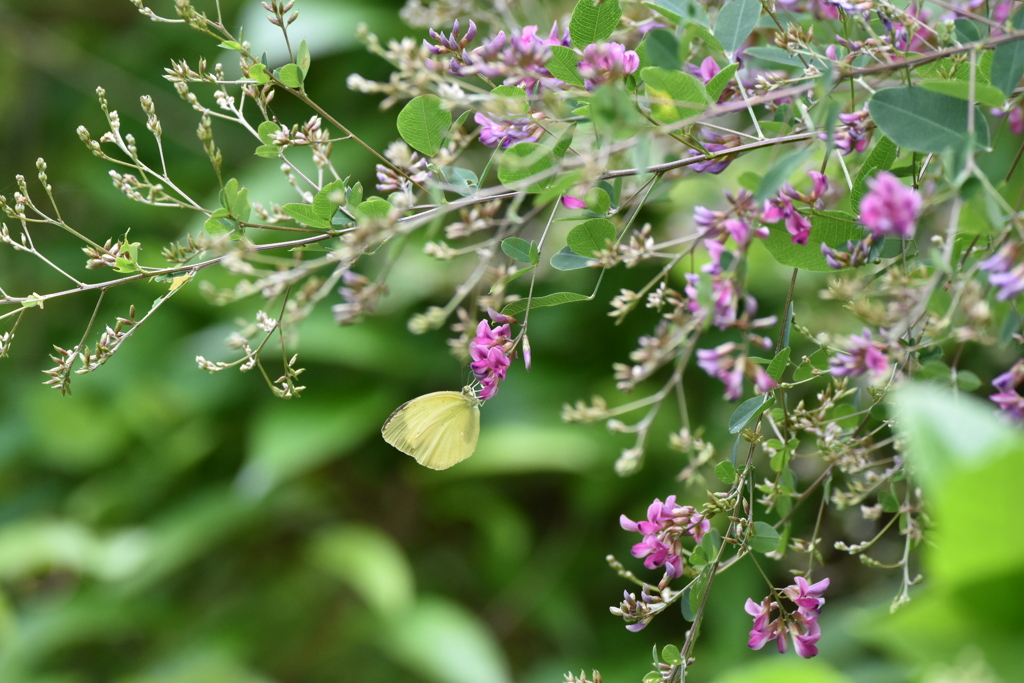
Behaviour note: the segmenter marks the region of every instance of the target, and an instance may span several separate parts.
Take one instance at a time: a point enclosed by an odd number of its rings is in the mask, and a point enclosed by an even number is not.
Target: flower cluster
[[[862,335],[850,335],[850,345],[846,353],[840,353],[830,360],[830,373],[836,377],[859,376],[869,371],[876,378],[886,375],[888,371],[888,359],[886,355],[887,346],[883,343],[872,340],[872,333],[868,328],[864,328]]]
[[[993,379],[992,385],[999,391],[988,398],[993,401],[1008,415],[1017,420],[1024,420],[1024,397],[1016,389],[1024,380],[1024,360],[1019,360],[1006,372]]]
[[[475,122],[481,126],[479,138],[482,143],[489,147],[501,147],[506,148],[516,143],[524,141],[534,142],[538,140],[543,132],[542,128],[532,119],[528,117],[500,118],[496,121],[482,113],[475,113],[474,118]]]
[[[463,49],[459,52],[455,52],[447,68],[451,74],[465,77],[479,75],[489,79],[501,80],[503,84],[522,87],[528,91],[533,91],[547,80],[550,86],[562,83],[553,78],[545,66],[551,55],[550,47],[555,45],[571,47],[568,28],[560,32],[556,22],[546,40],[537,35],[538,26],[527,26],[510,38],[502,31],[481,46],[471,51],[465,49],[464,39],[456,42],[449,38],[448,43],[460,45]]]
[[[896,176],[887,171],[881,171],[877,177],[868,181],[869,190],[860,202],[860,220],[871,232],[876,239],[883,237],[897,237],[905,239],[913,238],[917,219],[922,205],[922,198],[916,190],[903,184]]]
[[[821,634],[817,619],[825,600],[821,597],[831,582],[827,578],[815,584],[809,584],[803,577],[797,576],[794,584],[782,590],[781,594],[789,599],[797,607],[796,611],[786,613],[773,598],[771,594],[758,603],[748,598],[744,610],[754,618],[753,628],[750,632],[749,647],[758,651],[770,640],[776,640],[780,654],[788,650],[788,636],[792,635],[796,652],[800,657],[809,658],[819,653],[816,644]],[[771,612],[778,609],[780,616],[771,621]]]
[[[645,558],[644,564],[649,570],[664,566],[667,574],[671,577],[681,576],[683,569],[682,537],[689,534],[698,545],[703,538],[704,534],[710,530],[710,523],[691,506],[681,506],[676,503],[676,496],[672,495],[667,497],[663,504],[658,498],[648,508],[647,521],[634,522],[624,515],[620,516],[620,525],[624,530],[642,533],[643,540],[633,546],[631,551],[634,557]]]
[[[635,51],[627,50],[623,44],[612,43],[597,43],[589,45],[584,49],[583,60],[578,63],[579,74],[584,78],[587,89],[591,90],[604,83],[621,78],[634,72],[639,68],[640,62],[639,56]]]
[[[723,382],[726,387],[724,397],[731,402],[743,396],[743,380],[745,376],[753,381],[756,392],[762,394],[777,387],[777,382],[757,363],[747,357],[745,353],[734,355],[738,347],[735,342],[726,342],[712,349],[697,349],[697,364],[707,373]]]
[[[470,367],[475,377],[482,385],[478,396],[481,401],[488,400],[496,395],[499,383],[505,379],[507,369],[515,355],[515,342],[511,337],[510,323],[516,322],[514,318],[502,315],[493,310],[489,310],[490,318],[499,325],[493,328],[487,320],[481,320],[476,329],[476,337],[470,341],[469,351],[472,360]],[[530,362],[527,356],[526,361],[528,367]]]
[[[793,203],[793,199],[818,207],[820,199],[828,189],[828,182],[826,176],[816,171],[809,171],[808,176],[812,179],[813,186],[810,194],[805,194],[797,191],[787,183],[776,196],[765,200],[762,213],[761,220],[767,223],[776,223],[784,220],[786,229],[792,236],[792,243],[803,245],[807,243],[812,225],[810,220],[798,212]]]

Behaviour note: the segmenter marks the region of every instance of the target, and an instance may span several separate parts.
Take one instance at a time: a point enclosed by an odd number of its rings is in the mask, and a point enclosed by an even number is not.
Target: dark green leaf
[[[878,497],[878,502],[881,503],[883,511],[887,513],[894,513],[898,511],[900,507],[899,501],[893,493],[888,490],[879,490]]]
[[[872,118],[884,134],[900,147],[920,152],[940,153],[950,146],[967,146],[968,102],[918,87],[883,88],[874,94],[869,104],[869,111]],[[977,145],[986,149],[989,144],[988,127],[984,116],[977,114],[975,120]]]
[[[616,234],[615,228],[611,222],[602,218],[595,218],[574,227],[567,236],[567,244],[576,254],[586,257],[591,257],[596,251],[606,249],[609,241],[614,241]]]
[[[529,263],[531,261],[530,254],[531,245],[527,241],[517,237],[509,237],[501,242],[501,249],[506,255],[515,260]]]
[[[569,26],[572,46],[581,50],[591,44],[603,41],[610,37],[619,23],[622,13],[618,0],[605,0],[599,4],[595,4],[592,0],[578,0],[572,14]]]
[[[755,552],[766,553],[772,552],[778,549],[780,540],[780,535],[771,525],[764,522],[756,521],[750,529],[750,534],[748,537],[748,542],[750,546]]]
[[[928,90],[966,101],[971,101],[970,82],[951,80],[924,80],[916,84]],[[1006,98],[999,89],[989,84],[974,83],[974,102],[991,107],[1002,107],[1005,102]]]
[[[975,42],[981,39],[982,34],[977,25],[973,21],[966,19],[956,19],[954,23],[956,38],[961,44]]]
[[[759,0],[728,0],[720,11],[714,29],[714,35],[727,53],[734,53],[739,49],[755,27],[760,16],[762,6]]]
[[[443,108],[441,99],[434,95],[417,96],[409,101],[398,115],[397,126],[400,135],[410,147],[427,156],[434,156],[439,150],[452,123],[451,112]]]
[[[719,41],[706,26],[696,22],[686,24],[685,34],[691,38],[696,38],[702,41],[708,47],[713,50],[724,53],[725,49]],[[692,3],[699,7],[698,3]]]
[[[589,300],[591,297],[571,292],[560,292],[541,297],[534,297],[529,306],[530,309],[562,305],[568,303]],[[527,310],[527,299],[521,299],[508,304],[502,309],[501,314],[509,316],[515,316]]]
[[[740,404],[729,419],[729,432],[732,434],[737,434],[754,418],[769,408],[774,404],[774,397],[767,395],[757,396],[747,400]]]
[[[775,165],[767,171],[755,196],[756,200],[760,202],[771,197],[810,156],[813,150],[810,146],[803,149],[793,152],[779,160]]]
[[[312,203],[312,207],[316,216],[326,221],[330,221],[339,206],[345,203],[346,193],[346,186],[344,180],[337,179],[322,187],[315,196]]]
[[[968,392],[972,392],[981,387],[982,383],[977,374],[968,370],[958,370],[956,378],[957,386],[963,391]]]
[[[551,75],[566,83],[580,87],[584,87],[585,81],[579,73],[578,64],[582,59],[581,55],[571,48],[557,45],[551,47],[551,57],[545,65]]]
[[[776,64],[780,64],[785,66],[803,68],[803,63],[797,54],[791,53],[781,48],[774,46],[759,46],[757,47],[750,47],[744,50],[744,56],[751,56],[758,59]]]
[[[600,262],[594,259],[579,255],[573,252],[570,247],[567,246],[551,257],[551,266],[557,270],[567,271],[593,267],[597,266]]]
[[[655,29],[648,32],[644,38],[643,43],[647,58],[652,66],[658,67],[669,70],[679,70],[682,64],[679,55],[679,43],[674,34],[666,29]]]
[[[997,46],[993,54],[990,76],[991,83],[1002,91],[1006,97],[1010,97],[1024,75],[1024,41],[1019,40],[1014,41]],[[1024,10],[1016,12],[1012,19],[1012,24],[1015,29],[1024,29]]]

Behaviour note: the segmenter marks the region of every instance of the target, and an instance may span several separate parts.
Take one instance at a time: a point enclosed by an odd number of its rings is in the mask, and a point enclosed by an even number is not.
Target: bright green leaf
[[[543,191],[552,181],[550,171],[556,164],[555,158],[551,149],[538,143],[522,142],[508,148],[502,155],[499,164],[498,177],[502,184],[510,187],[521,185],[525,180],[538,176],[546,176],[537,179],[526,187],[526,192],[534,193]]]
[[[370,219],[383,219],[388,216],[393,208],[389,202],[379,197],[372,197],[358,204],[357,211],[361,216]]]
[[[568,303],[589,300],[590,297],[572,292],[561,292],[541,297],[534,297],[529,305],[530,309],[562,305]],[[508,304],[502,309],[501,314],[509,316],[515,316],[527,310],[527,299],[521,299]]]
[[[692,75],[678,71],[671,71],[655,67],[647,67],[640,72],[646,87],[652,117],[662,123],[671,124],[697,115],[704,111],[711,102],[703,83]]]
[[[400,135],[410,147],[429,157],[435,155],[439,150],[452,123],[451,112],[443,108],[441,99],[434,95],[417,96],[409,101],[398,115],[397,126]]]
[[[739,67],[738,63],[731,63],[714,76],[705,86],[710,101],[713,103],[717,102],[722,93],[729,84]]]
[[[275,71],[274,74],[285,86],[292,88],[300,88],[303,80],[303,73],[297,64],[286,64]]]
[[[567,236],[567,244],[576,254],[586,257],[592,257],[596,251],[607,249],[609,241],[614,241],[616,234],[615,226],[608,220],[601,218],[595,218],[574,227]]]
[[[311,58],[307,43],[305,39],[302,39],[299,45],[296,62],[301,72],[302,80],[304,81],[308,73],[311,62]]]
[[[572,46],[582,50],[587,46],[605,40],[611,36],[618,24],[622,14],[618,0],[605,0],[599,4],[595,4],[592,0],[578,0],[572,14],[569,26]]]
[[[783,374],[788,363],[791,351],[791,347],[786,347],[781,350],[772,360],[767,369],[767,372],[776,382],[780,381]]]
[[[551,75],[566,83],[580,87],[584,87],[585,81],[579,73],[578,64],[582,59],[581,55],[571,48],[557,45],[551,47],[551,57],[545,65]]]
[[[331,226],[329,217],[325,218],[319,215],[312,205],[299,203],[290,203],[283,206],[282,208],[287,215],[298,222],[310,227],[326,229],[330,229]]]
[[[715,468],[715,473],[718,478],[725,483],[730,484],[734,482],[736,477],[736,471],[732,463],[727,460],[719,463]]]

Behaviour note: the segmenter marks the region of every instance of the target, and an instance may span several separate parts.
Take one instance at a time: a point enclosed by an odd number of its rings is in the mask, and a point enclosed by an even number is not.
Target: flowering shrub
[[[895,386],[925,378],[959,392],[981,391],[982,377],[961,366],[968,353],[1010,347],[992,381],[991,406],[1010,422],[1024,419],[1022,336],[1018,297],[1024,290],[1019,136],[1024,14],[1009,3],[946,5],[944,14],[883,1],[653,2],[622,7],[617,0],[579,0],[569,16],[520,27],[501,12],[451,18],[448,3],[427,7],[411,2],[404,15],[430,38],[382,42],[363,30],[366,47],[395,68],[386,83],[349,75],[350,89],[383,95],[382,107],[400,106],[396,140],[379,153],[345,125],[343,113],[324,111],[304,86],[313,62],[303,40],[282,64],[265,63],[262,50],[185,0],[175,2],[177,19],[160,17],[140,0],[131,1],[148,18],[182,22],[237,55],[241,79],[229,78],[220,64],[175,62],[165,76],[199,119],[198,136],[221,188],[219,206],[206,206],[180,189],[164,163],[160,120],[148,96],[140,103],[158,153],[147,157],[98,89],[107,129],[97,136],[82,126],[78,137],[110,170],[111,181],[132,202],[203,213],[204,229],[162,249],[162,263],[143,262],[129,232],[100,238],[65,222],[53,198],[44,160],[36,164],[42,195],[18,175],[12,197],[0,197],[2,247],[28,255],[67,282],[41,294],[0,279],[0,358],[11,355],[20,322],[57,297],[95,294],[93,322],[70,349],[56,346],[46,384],[68,393],[75,375],[98,370],[171,296],[196,285],[216,304],[259,298],[262,309],[229,340],[239,357],[224,362],[195,358],[202,371],[259,370],[275,396],[294,399],[303,392],[297,356],[287,351],[302,322],[319,305],[330,305],[338,325],[358,324],[387,296],[391,259],[379,266],[381,247],[400,249],[434,226],[422,250],[464,277],[444,306],[431,306],[407,321],[412,335],[448,327],[452,352],[469,367],[478,400],[493,399],[503,381],[530,381],[511,364],[519,355],[530,370],[529,324],[532,310],[609,299],[611,323],[645,310],[654,321],[626,361],[611,365],[618,390],[646,395],[617,405],[601,397],[564,406],[564,421],[597,422],[636,439],[614,462],[615,473],[628,477],[643,468],[655,418],[669,402],[678,408],[667,443],[687,459],[678,478],[689,485],[713,472],[722,484],[682,505],[673,483],[651,493],[646,522],[620,517],[622,529],[642,535],[631,551],[652,574],[639,577],[612,556],[611,568],[640,589],[610,609],[635,633],[678,602],[691,626],[644,681],[680,681],[692,662],[713,579],[738,562],[801,560],[794,582],[744,606],[754,620],[748,645],[758,650],[771,640],[805,658],[818,654],[819,618],[830,583],[819,530],[823,514],[858,507],[864,521],[888,520],[874,539],[834,547],[882,569],[870,552],[882,535],[900,536],[907,552],[889,568],[901,573],[894,609],[909,602],[911,556],[926,531],[923,496],[903,455],[898,418],[879,409]],[[281,182],[295,191],[294,203],[262,205],[234,178],[222,178],[223,157],[212,132],[214,118],[237,124],[249,135],[255,155],[281,167]],[[685,377],[694,367],[717,381],[721,394],[705,401],[738,402],[726,424],[690,425]],[[117,316],[102,304],[105,291],[143,281],[162,282],[166,289],[147,312]],[[60,227],[86,254],[79,271],[58,266],[32,238],[41,226]],[[374,153],[374,190],[339,172],[331,154],[356,145]],[[753,276],[760,258],[775,264],[762,270],[789,283],[784,304],[763,299]],[[717,175],[720,190],[697,203],[679,200],[698,174]],[[312,112],[304,120],[280,121],[271,103],[278,97],[292,97]],[[841,303],[848,316],[805,316],[801,296]],[[293,2],[266,1],[269,20],[288,38]],[[559,291],[563,272],[592,276],[588,292]],[[610,297],[604,274],[615,269],[631,284]],[[202,271],[224,268],[233,286],[218,288]],[[811,526],[798,526],[797,509],[817,505]],[[727,434],[734,445],[723,454],[713,443]],[[86,281],[81,269],[106,273],[99,281]],[[1017,157],[999,155],[1009,139]]]

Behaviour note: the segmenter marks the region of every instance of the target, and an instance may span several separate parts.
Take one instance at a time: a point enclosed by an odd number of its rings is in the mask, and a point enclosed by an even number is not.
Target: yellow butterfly
[[[420,464],[432,469],[441,470],[448,468],[472,455],[477,445],[480,429],[479,400],[471,386],[466,386],[461,392],[445,391],[430,393],[411,400],[398,407],[386,421],[382,428],[383,438],[397,449],[415,458]]]

